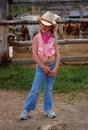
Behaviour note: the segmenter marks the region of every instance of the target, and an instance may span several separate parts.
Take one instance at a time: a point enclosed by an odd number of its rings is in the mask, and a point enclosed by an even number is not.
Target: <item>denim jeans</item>
[[[43,71],[41,67],[37,64],[36,67],[36,72],[33,84],[31,90],[28,95],[28,96],[24,105],[24,109],[27,110],[31,111],[29,110],[34,110],[36,106],[37,100],[43,84],[44,82],[44,108],[42,108],[46,111],[51,110],[52,108],[52,91],[55,78],[55,76],[50,76]],[[53,65],[50,65],[50,69],[53,69],[55,66],[55,64],[51,64]]]

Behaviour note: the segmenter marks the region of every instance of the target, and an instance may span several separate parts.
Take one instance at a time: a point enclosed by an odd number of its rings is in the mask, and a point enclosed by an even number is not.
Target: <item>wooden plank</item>
[[[4,52],[3,51],[3,46],[4,48],[3,41],[3,29],[1,25],[0,28],[0,53]]]
[[[58,44],[64,45],[65,44],[88,44],[88,39],[65,39],[63,40],[57,40]]]
[[[65,57],[61,58],[61,62],[68,62],[81,61],[88,61],[88,56],[84,56],[86,57]]]
[[[46,1],[48,0],[44,1],[40,0],[42,1],[35,1],[35,2],[27,0],[25,1],[16,1],[14,0],[10,3],[13,5],[19,5],[17,4],[21,5],[25,5],[36,6],[40,6],[44,5],[42,6],[51,5],[66,5],[64,6],[69,5],[87,5],[88,4],[88,0],[82,1],[84,0],[79,0],[75,1],[77,0],[71,0],[73,1],[69,0],[63,1],[65,0],[59,1],[60,0],[54,1]]]
[[[7,24],[11,25],[15,25],[18,24],[16,25],[25,24],[31,24],[29,25],[36,24],[40,24],[36,21],[30,20],[0,20],[0,25],[6,25]],[[83,18],[79,19],[67,19],[69,20],[65,19],[61,21],[57,21],[57,24],[70,23],[75,23],[73,24],[78,23],[88,23],[88,18]]]
[[[59,60],[62,62],[69,62],[82,61],[88,61],[88,56],[84,56],[86,57],[63,57]],[[33,58],[28,58],[30,59],[12,59],[12,63],[17,64],[35,64],[36,63]]]
[[[8,24],[4,24],[6,25],[0,25],[0,64],[4,66],[7,66],[8,62],[8,44],[7,40],[8,32]],[[8,0],[0,0],[0,20],[2,21],[7,19],[8,9]]]
[[[0,53],[4,53],[8,48],[7,38],[8,30],[8,26],[7,25],[3,26],[0,25]]]
[[[0,0],[0,19],[5,20],[7,16],[7,1],[9,0]]]
[[[36,63],[33,58],[28,58],[30,59],[12,59],[12,63],[17,64],[35,64]]]
[[[67,44],[88,44],[88,39],[65,39],[63,40],[57,40],[57,43],[62,45]],[[13,45],[15,46],[20,45],[32,45],[32,40],[28,41],[14,41]]]

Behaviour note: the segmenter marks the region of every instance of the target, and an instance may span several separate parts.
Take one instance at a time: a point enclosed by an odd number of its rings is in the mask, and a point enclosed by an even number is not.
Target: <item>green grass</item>
[[[86,90],[88,90],[88,66],[70,66],[66,67],[60,67],[60,68],[57,75],[55,84],[55,88],[54,89],[59,91],[57,92],[67,92],[78,91],[83,90],[81,91]]]
[[[60,67],[57,74],[54,86],[54,90],[58,92],[58,93],[61,92],[66,92],[81,91],[88,90],[88,66],[63,66],[65,67]],[[31,67],[27,67],[19,65],[9,65],[8,67],[4,68],[0,67],[0,89],[4,89],[17,90],[28,90],[26,89],[30,90],[35,74],[35,69],[34,69]]]

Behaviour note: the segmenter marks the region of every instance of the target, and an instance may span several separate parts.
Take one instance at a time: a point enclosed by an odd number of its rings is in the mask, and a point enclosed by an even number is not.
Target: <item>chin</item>
[[[45,33],[47,31],[42,31],[40,32]]]

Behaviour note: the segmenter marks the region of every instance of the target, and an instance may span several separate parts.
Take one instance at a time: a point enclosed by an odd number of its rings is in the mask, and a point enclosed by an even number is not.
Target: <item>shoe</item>
[[[22,114],[21,112],[20,120],[25,120],[29,118],[29,111],[27,110],[23,110]]]
[[[50,118],[55,118],[56,116],[56,114],[51,110],[47,111],[44,111],[44,115],[45,115]]]

